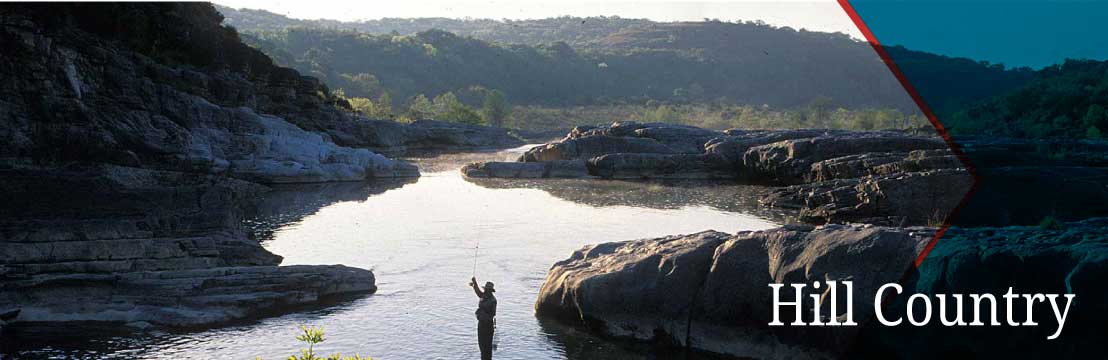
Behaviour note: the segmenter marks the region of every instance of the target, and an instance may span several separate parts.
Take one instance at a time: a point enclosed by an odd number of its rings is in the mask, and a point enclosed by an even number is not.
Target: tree
[[[828,97],[820,95],[812,99],[809,103],[808,107],[809,107],[815,122],[820,127],[827,127],[827,119],[832,100]]]
[[[496,127],[503,127],[503,121],[508,115],[510,111],[509,107],[504,98],[504,94],[498,90],[493,90],[486,93],[483,103],[481,114],[486,124]]]
[[[1092,127],[1108,127],[1108,112],[1101,104],[1094,104],[1089,106],[1085,114],[1082,118],[1082,125]]]
[[[481,116],[473,109],[457,101],[455,104],[450,106],[450,107],[445,113],[441,115],[441,119],[447,121],[461,123],[478,125],[482,123]]]
[[[447,92],[435,97],[432,101],[435,110],[434,112],[436,117],[440,117],[450,111],[454,108],[462,105],[453,92]]]
[[[389,92],[385,91],[382,94],[374,104],[376,108],[375,107],[377,117],[386,118],[393,118],[392,109],[392,101]]]
[[[354,97],[356,98],[345,98],[350,103],[351,107],[355,112],[371,117],[376,117],[377,112],[377,108],[374,103],[370,100],[366,98]]]
[[[408,116],[416,120],[428,119],[435,117],[435,105],[422,94],[419,94],[410,101],[408,108]]]
[[[1087,129],[1086,134],[1085,133],[1086,138],[1094,140],[1102,138],[1102,134],[1100,130],[1096,127],[1095,126],[1091,126]]]

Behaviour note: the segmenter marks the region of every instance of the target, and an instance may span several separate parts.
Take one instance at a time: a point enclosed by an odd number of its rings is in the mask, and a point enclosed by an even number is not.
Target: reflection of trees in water
[[[594,207],[627,206],[660,209],[678,209],[690,206],[706,206],[722,211],[752,214],[778,222],[784,222],[794,215],[784,210],[770,209],[759,205],[758,199],[772,189],[764,186],[743,185],[725,181],[691,180],[661,180],[639,181],[608,180],[554,179],[486,179],[467,178],[467,181],[486,188],[499,189],[521,188],[542,190],[558,198]]]
[[[406,178],[404,179],[382,179],[363,182],[352,182],[273,185],[271,191],[264,193],[248,205],[242,224],[253,237],[260,241],[271,240],[275,229],[294,223],[326,206],[339,202],[354,201],[363,201],[372,196],[416,182],[417,178]]]

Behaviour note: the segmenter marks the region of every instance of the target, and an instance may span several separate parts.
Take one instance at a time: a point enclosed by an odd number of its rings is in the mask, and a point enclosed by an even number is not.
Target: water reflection
[[[468,182],[491,189],[538,189],[560,199],[595,207],[629,206],[656,209],[674,210],[694,206],[704,206],[722,211],[747,213],[770,219],[776,222],[787,222],[796,214],[778,209],[773,209],[760,206],[758,199],[772,189],[763,186],[741,185],[726,181],[696,180],[653,180],[635,181],[613,180],[547,179],[511,179],[467,178]]]
[[[704,182],[641,182],[590,180],[523,181],[519,180],[464,181],[457,169],[469,161],[513,160],[523,148],[511,151],[412,158],[423,174],[418,180],[282,187],[260,198],[246,223],[269,250],[284,257],[284,264],[339,264],[374,269],[380,290],[375,294],[333,307],[273,317],[222,328],[196,331],[111,336],[108,341],[90,340],[55,345],[47,341],[33,350],[41,356],[146,359],[205,358],[222,359],[282,358],[297,351],[299,345],[294,339],[299,324],[325,325],[328,339],[318,348],[326,352],[358,353],[384,359],[477,358],[474,311],[477,300],[465,283],[475,272],[479,281],[496,281],[499,301],[495,358],[526,359],[649,359],[679,356],[641,345],[603,339],[535,318],[534,301],[551,264],[587,244],[697,232],[709,229],[728,232],[773,228],[779,221],[754,203],[759,188]]]
[[[565,325],[552,320],[540,319],[539,324],[549,340],[558,345],[566,359],[585,360],[634,360],[679,359],[722,360],[732,358],[706,352],[647,344],[625,340],[605,338],[599,337],[575,327]]]
[[[351,182],[308,184],[285,184],[271,186],[272,190],[263,194],[246,206],[243,225],[257,240],[264,241],[272,239],[274,230],[294,224],[306,216],[316,213],[319,209],[336,203],[350,201],[363,201],[372,196],[416,182],[418,178],[405,178],[403,179],[380,179],[363,182]]]

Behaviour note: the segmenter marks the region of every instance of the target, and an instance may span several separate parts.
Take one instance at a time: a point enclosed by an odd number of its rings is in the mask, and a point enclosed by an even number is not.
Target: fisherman
[[[478,320],[478,340],[482,360],[490,360],[492,351],[492,339],[494,331],[496,308],[497,302],[494,293],[495,291],[493,282],[486,282],[483,291],[478,287],[475,277],[472,277],[470,284],[476,294],[480,299],[475,313]]]

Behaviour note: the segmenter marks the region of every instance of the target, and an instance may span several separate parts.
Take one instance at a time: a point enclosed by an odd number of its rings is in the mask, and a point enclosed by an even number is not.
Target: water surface
[[[498,304],[495,358],[518,359],[653,358],[650,349],[599,339],[568,327],[535,318],[532,307],[549,266],[587,244],[714,230],[727,232],[772,228],[782,217],[759,208],[755,202],[759,188],[712,182],[638,182],[590,180],[468,180],[461,177],[457,168],[469,161],[514,159],[524,148],[498,152],[444,155],[410,159],[420,165],[423,176],[416,180],[281,187],[261,200],[246,224],[269,250],[284,257],[284,264],[339,264],[374,269],[379,287],[377,294],[341,302],[332,306],[210,330],[164,333],[122,334],[64,340],[53,337],[25,355],[96,358],[161,359],[197,358],[210,359],[283,359],[301,347],[294,339],[299,324],[324,325],[328,339],[318,348],[325,352],[358,353],[380,359],[477,359],[475,307],[477,299],[466,284],[471,276],[496,283]]]

